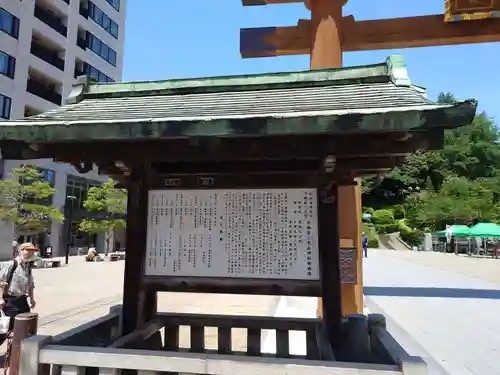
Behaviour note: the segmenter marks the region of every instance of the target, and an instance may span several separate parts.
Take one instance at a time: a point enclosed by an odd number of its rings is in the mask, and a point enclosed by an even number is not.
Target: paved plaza
[[[33,273],[35,278],[37,307],[34,311],[39,313],[39,333],[55,335],[104,315],[108,312],[110,307],[117,304],[121,304],[123,281],[124,261],[90,263],[84,262],[83,257],[72,257],[68,266],[57,268],[35,269]],[[230,296],[209,294],[193,296],[185,293],[159,293],[159,311],[181,312],[214,314],[273,315],[279,302],[279,297],[263,296],[248,296],[238,295]],[[241,350],[246,347],[246,330],[237,330],[233,331],[234,344],[233,349]],[[217,332],[215,328],[208,328],[206,334],[206,344],[208,348],[216,348],[216,336]],[[183,332],[181,327],[181,346],[189,346],[188,329]]]
[[[381,312],[387,316],[389,330],[410,354],[422,356],[428,362],[431,375],[500,375],[500,359],[496,355],[500,350],[500,320],[496,318],[500,310],[500,260],[473,258],[429,252],[370,250],[368,259],[364,259],[365,304],[369,312]],[[37,306],[36,310],[40,315],[39,333],[54,335],[106,314],[111,306],[121,303],[123,270],[124,262],[85,263],[82,258],[72,257],[69,265],[60,268],[33,270],[36,281]],[[159,311],[168,311],[203,313],[290,316],[314,317],[316,308],[315,299],[254,296],[194,295],[179,293],[161,293],[159,297]],[[234,331],[235,344],[233,349],[245,349],[246,331]],[[206,343],[209,348],[216,348],[216,329],[208,329]],[[272,351],[274,344],[273,334],[267,334],[263,343],[263,351]],[[291,338],[298,345],[292,345],[291,350],[299,354],[303,349],[300,344],[303,340],[294,332]],[[181,335],[181,346],[188,346],[188,331]]]
[[[387,316],[389,330],[410,354],[422,356],[428,362],[431,375],[500,375],[500,359],[497,355],[500,351],[500,319],[496,319],[500,312],[500,260],[488,258],[469,258],[465,256],[428,252],[394,252],[372,250],[364,263],[365,303],[371,312],[382,312]]]

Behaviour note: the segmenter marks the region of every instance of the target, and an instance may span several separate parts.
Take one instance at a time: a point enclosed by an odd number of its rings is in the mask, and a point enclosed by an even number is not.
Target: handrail
[[[61,345],[75,345],[75,342],[78,341],[82,343],[82,345],[87,345],[92,343],[92,341],[88,343],[81,341],[82,337],[87,335],[90,332],[94,330],[98,327],[108,324],[116,319],[117,321],[115,332],[110,332],[112,336],[119,334],[118,329],[118,322],[120,314],[117,312],[111,312],[106,315],[93,320],[55,336],[52,338],[53,343]]]
[[[124,348],[127,344],[135,342],[144,340],[148,338],[157,332],[166,325],[161,320],[157,318],[147,323],[143,328],[134,331],[127,335],[121,337],[116,340],[107,346],[110,348]]]
[[[370,314],[368,317],[372,353],[376,353],[388,357],[392,363],[396,363],[404,375],[414,375],[412,374],[424,375],[428,373],[426,363],[421,357],[411,356],[394,338],[386,329],[386,320],[384,316],[380,314]]]
[[[321,320],[317,318],[304,318],[282,317],[261,316],[229,315],[196,314],[186,313],[158,313],[157,317],[161,319],[169,325],[183,325],[206,326],[212,326],[224,328],[256,328],[264,330],[272,330],[276,329],[291,330],[315,329]],[[209,319],[209,325],[206,319]]]
[[[72,347],[52,345],[47,345],[40,350],[39,355],[40,364],[47,364],[67,366],[119,369],[182,373],[227,375],[282,372],[286,369],[294,369],[293,373],[302,373],[310,375],[391,375],[402,374],[397,365],[392,365],[315,361],[299,359],[237,356],[233,355],[193,353],[184,353],[160,351],[85,347]]]

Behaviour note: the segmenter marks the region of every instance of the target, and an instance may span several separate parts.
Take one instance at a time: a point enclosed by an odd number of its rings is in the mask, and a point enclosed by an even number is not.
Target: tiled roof
[[[36,116],[21,120],[0,122],[0,138],[34,142],[40,141],[149,138],[193,136],[221,136],[308,133],[409,130],[436,127],[453,127],[471,123],[477,106],[474,100],[448,105],[439,105],[426,98],[424,90],[411,84],[401,59],[393,56],[385,64],[333,70],[305,72],[136,83],[79,85],[69,99],[70,104]]]

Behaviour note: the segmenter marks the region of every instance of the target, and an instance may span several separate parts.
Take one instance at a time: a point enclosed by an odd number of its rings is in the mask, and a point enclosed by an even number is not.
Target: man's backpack
[[[8,290],[9,292],[10,287],[13,277],[14,273],[18,266],[18,262],[17,259],[14,259],[13,261],[13,265],[8,275],[6,282],[7,284],[3,292],[4,296],[8,295]]]

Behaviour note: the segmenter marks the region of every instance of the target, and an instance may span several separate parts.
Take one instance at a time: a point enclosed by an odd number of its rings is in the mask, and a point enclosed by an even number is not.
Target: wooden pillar
[[[21,344],[23,340],[33,335],[37,335],[38,321],[38,313],[21,313],[15,317],[11,350],[11,353],[9,367],[9,375],[18,375],[19,373],[20,364]]]
[[[339,352],[342,342],[341,326],[342,320],[342,310],[339,302],[341,298],[341,286],[339,262],[339,244],[338,221],[338,189],[335,185],[331,187],[323,188],[320,192],[318,207],[319,239],[319,253],[321,277],[321,284],[322,298],[320,299],[323,322],[323,328],[335,354]]]
[[[148,194],[150,177],[150,171],[149,164],[132,169],[128,185],[127,228],[127,242],[125,262],[122,320],[122,335],[128,334],[155,316],[157,307],[157,295],[156,291],[146,290],[142,284],[142,278],[146,257],[148,202]]]
[[[310,69],[317,69],[340,68],[342,64],[342,48],[339,29],[342,18],[342,8],[348,0],[306,0],[306,5],[311,11],[312,26],[311,30],[312,46],[310,54]],[[342,310],[344,315],[363,312],[362,268],[361,230],[362,226],[361,221],[361,187],[359,183],[358,186],[342,186],[338,188],[339,236],[342,246],[356,246],[357,260],[358,283],[354,285],[342,285]],[[322,316],[322,303],[318,300],[318,315]]]

